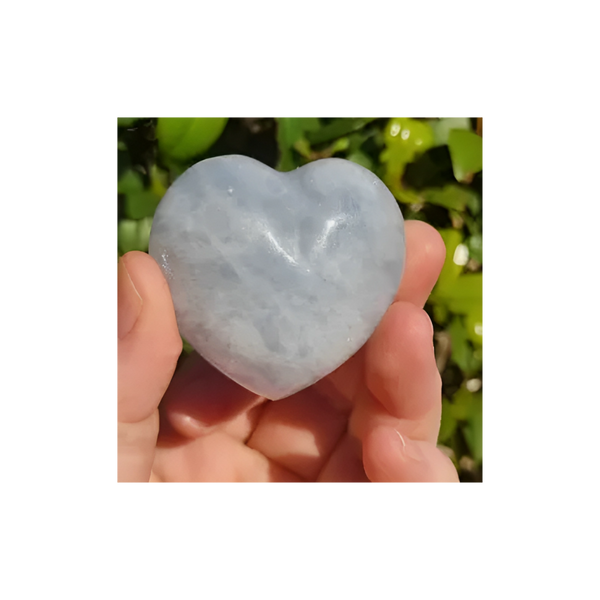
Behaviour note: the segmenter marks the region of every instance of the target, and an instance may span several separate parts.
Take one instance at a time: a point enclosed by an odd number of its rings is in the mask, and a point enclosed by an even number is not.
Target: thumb
[[[173,375],[182,347],[182,342],[178,332],[174,310],[168,285],[158,265],[153,258],[143,252],[130,252],[120,259],[118,269],[118,435],[118,481],[149,481],[158,432],[158,405]]]

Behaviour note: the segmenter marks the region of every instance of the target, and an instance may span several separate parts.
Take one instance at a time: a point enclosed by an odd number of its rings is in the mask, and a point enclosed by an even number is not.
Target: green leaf
[[[468,342],[468,338],[466,329],[462,319],[455,316],[448,327],[448,332],[451,338],[451,359],[460,367],[463,372],[468,373],[472,372],[474,366],[473,353],[472,348]]]
[[[443,145],[447,145],[448,143],[449,134],[452,129],[471,130],[471,126],[470,119],[465,117],[466,118],[444,118],[430,122],[430,124],[433,134],[435,146]]]
[[[485,347],[480,351],[474,348],[469,342],[471,338],[465,324],[465,318],[455,315],[448,327],[448,332],[452,341],[452,361],[455,362],[466,376],[473,375],[485,367]]]
[[[450,312],[468,316],[466,323],[468,338],[475,343],[481,343],[481,336],[476,337],[476,331],[481,331],[482,297],[482,272],[462,274],[453,281],[448,278],[442,282],[442,287],[439,280],[430,297],[430,302],[444,304]]]
[[[435,205],[455,210],[460,212],[464,211],[466,206],[473,202],[473,197],[478,195],[471,190],[453,184],[449,184],[441,188],[433,188],[422,191],[423,198],[429,203]]]
[[[481,463],[482,459],[482,431],[483,427],[482,410],[482,395],[477,393],[474,397],[472,406],[467,417],[467,423],[463,426],[462,431],[470,451],[472,457],[477,463]]]
[[[293,146],[294,150],[295,150],[302,156],[307,159],[310,159],[312,151],[309,143],[306,138],[302,138],[297,140]]]
[[[468,273],[460,276],[448,287],[441,290],[443,298],[451,312],[467,315],[480,313],[482,304],[482,273]]]
[[[452,397],[450,411],[455,419],[459,421],[466,421],[472,413],[475,401],[474,394],[466,389],[463,385]]]
[[[435,321],[439,324],[443,325],[447,320],[449,315],[447,307],[443,304],[435,301],[436,300],[431,298],[431,296],[429,300],[433,306],[433,316]]]
[[[469,237],[466,242],[469,249],[470,256],[475,260],[480,263],[482,263],[482,234],[474,234]]]
[[[118,240],[119,250],[124,254],[130,251],[137,250],[145,252],[148,250],[148,244],[152,223],[152,218],[148,217],[140,220],[136,220],[124,219],[119,222],[118,227]]]
[[[451,288],[444,292],[448,302],[448,306],[452,312],[466,314],[470,312],[473,307],[485,306],[487,293],[486,277],[486,273],[468,273],[458,278],[454,283]]]
[[[370,138],[374,138],[378,130],[374,129],[362,129],[348,136],[349,140],[348,153],[352,154],[359,151],[364,143]]]
[[[133,220],[125,219],[118,222],[118,240],[119,250],[124,254],[132,250],[137,249],[137,222]]]
[[[480,194],[474,191],[469,189],[470,194],[467,200],[467,206],[471,213],[476,216],[481,213],[481,208],[482,200]]]
[[[451,438],[455,431],[457,426],[457,421],[452,412],[452,404],[444,397],[442,400],[442,414],[438,439],[438,443],[445,443]]]
[[[347,159],[368,169],[371,170],[373,169],[373,160],[366,154],[359,150],[358,150],[346,156]]]
[[[309,132],[306,137],[311,144],[315,145],[342,137],[361,129],[371,122],[376,118],[342,118],[333,121],[327,125]]]
[[[446,259],[437,283],[429,299],[434,306],[434,316],[439,324],[445,322],[438,319],[440,312],[439,308],[435,312],[435,306],[444,306],[449,312],[466,316],[465,324],[467,339],[480,346],[482,342],[481,332],[482,296],[482,272],[462,274],[462,265],[456,264],[454,260],[456,250],[462,242],[462,235],[456,230],[439,230],[446,245]]]
[[[182,350],[185,354],[189,354],[194,351],[193,347],[189,343],[183,336],[181,336],[182,342]]]
[[[149,174],[150,178],[150,183],[151,190],[160,200],[164,195],[169,185],[168,177],[168,173],[158,168],[157,164],[153,164],[150,168]]]
[[[118,118],[118,127],[123,127],[125,128],[130,127],[142,118]]]
[[[337,153],[342,152],[348,149],[350,144],[350,141],[348,137],[343,137],[338,139],[332,144],[328,150],[332,155]]]
[[[457,180],[461,182],[470,182],[474,174],[482,170],[482,138],[474,132],[457,129],[454,129],[449,132],[448,145],[452,162],[454,174]]]
[[[289,172],[300,166],[300,164],[296,163],[292,149],[288,148],[281,151],[279,161],[277,165],[277,170],[284,172]]]
[[[414,161],[416,157],[432,147],[434,142],[431,128],[427,123],[408,118],[395,118],[389,120],[384,131],[384,139],[386,148],[380,155],[381,162],[385,163],[385,169],[384,181],[397,199],[403,202],[408,201],[399,193],[403,190],[401,180],[407,164]]]
[[[143,191],[128,193],[125,199],[125,214],[131,219],[141,219],[145,217],[153,217],[157,207],[161,199],[162,198],[149,190],[141,190]]]
[[[140,192],[145,188],[141,174],[131,169],[127,169],[118,181],[118,194],[126,194]]]
[[[447,408],[452,417],[462,424],[461,429],[472,457],[476,462],[481,462],[482,458],[482,393],[470,393],[464,385],[452,396],[452,401]]]
[[[483,321],[482,312],[482,306],[480,302],[478,306],[473,306],[466,316],[465,319],[465,329],[469,340],[477,347],[481,348],[482,344]]]
[[[159,118],[156,129],[156,135],[161,153],[168,159],[178,162],[188,161],[206,152],[219,138],[227,123],[228,118]]]
[[[280,153],[280,157],[277,169],[281,171],[289,171],[299,166],[294,159],[293,149],[300,142],[300,149],[306,154],[310,154],[310,146],[307,141],[301,141],[305,139],[305,133],[316,130],[321,126],[318,118],[277,118],[277,141]]]
[[[446,247],[446,258],[436,285],[432,294],[432,300],[436,299],[444,294],[444,290],[450,289],[458,278],[463,269],[462,265],[457,265],[454,261],[454,256],[458,245],[462,243],[462,235],[458,230],[452,229],[443,229],[439,231]]]
[[[321,126],[318,118],[278,118],[277,140],[280,149],[288,149],[293,147],[296,142],[305,137],[304,133],[316,130]]]
[[[140,243],[140,247],[142,251],[147,252],[148,250],[150,233],[151,233],[153,219],[152,217],[148,217],[138,221],[138,240]]]

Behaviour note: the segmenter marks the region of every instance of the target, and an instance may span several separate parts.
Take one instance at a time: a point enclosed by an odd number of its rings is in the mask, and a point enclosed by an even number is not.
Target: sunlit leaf
[[[206,152],[218,139],[226,126],[228,118],[159,118],[156,129],[156,135],[161,153],[167,158],[178,162],[187,161]]]
[[[462,243],[462,235],[458,230],[452,229],[443,229],[439,231],[446,248],[446,258],[436,285],[432,294],[434,300],[439,296],[444,294],[444,290],[450,289],[464,268],[460,265],[457,265],[454,261],[454,256],[458,245]]]
[[[158,168],[157,164],[153,164],[150,169],[149,175],[150,177],[150,188],[155,195],[161,199],[164,195],[169,185],[168,177],[168,173]]]
[[[151,231],[153,219],[152,217],[148,217],[138,221],[138,239],[142,251],[147,252],[149,244],[149,239]]]
[[[408,118],[394,118],[389,120],[384,131],[385,150],[380,154],[380,159],[386,166],[384,181],[396,197],[401,201],[407,201],[398,195],[402,189],[401,180],[407,164],[413,161],[416,157],[432,147],[434,143],[432,131],[427,123]]]
[[[444,145],[448,144],[449,133],[453,129],[471,130],[470,118],[465,117],[463,118],[443,118],[436,121],[430,122],[430,124],[433,134],[435,145]]]
[[[481,310],[482,300],[482,273],[468,273],[462,275],[441,291],[443,298],[449,309],[453,312],[466,315]]]
[[[474,174],[482,170],[482,138],[474,132],[458,129],[454,129],[450,131],[448,138],[448,145],[452,161],[453,168],[456,179],[461,182],[470,182]]]
[[[465,328],[468,339],[477,346],[481,347],[482,345],[483,337],[482,339],[483,328],[482,303],[477,304],[479,305],[473,307],[466,315],[465,320]]]
[[[118,223],[118,242],[119,248],[122,253],[126,253],[137,248],[137,222],[133,220],[123,219]]]
[[[124,219],[119,222],[118,227],[118,242],[119,248],[123,254],[133,250],[137,250],[145,252],[148,250],[148,245],[152,222],[153,218],[150,217],[138,220]]]

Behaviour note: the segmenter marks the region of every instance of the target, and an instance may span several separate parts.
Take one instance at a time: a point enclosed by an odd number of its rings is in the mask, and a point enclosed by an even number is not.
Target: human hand
[[[290,397],[273,402],[244,389],[210,365],[194,352],[172,377],[182,348],[168,286],[155,260],[142,252],[129,252],[119,263],[119,430],[118,481],[459,481],[453,463],[436,447],[441,415],[441,381],[434,356],[432,323],[423,308],[444,263],[445,249],[440,236],[430,225],[416,221],[405,222],[407,255],[404,277],[394,301],[370,339],[353,357],[324,379]]]

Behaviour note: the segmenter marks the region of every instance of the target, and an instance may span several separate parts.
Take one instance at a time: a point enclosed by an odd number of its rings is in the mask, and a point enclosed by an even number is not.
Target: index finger
[[[404,272],[400,286],[394,301],[407,301],[421,308],[424,306],[436,282],[445,260],[446,252],[444,243],[439,233],[429,224],[419,221],[405,221],[406,247],[406,260]]]

